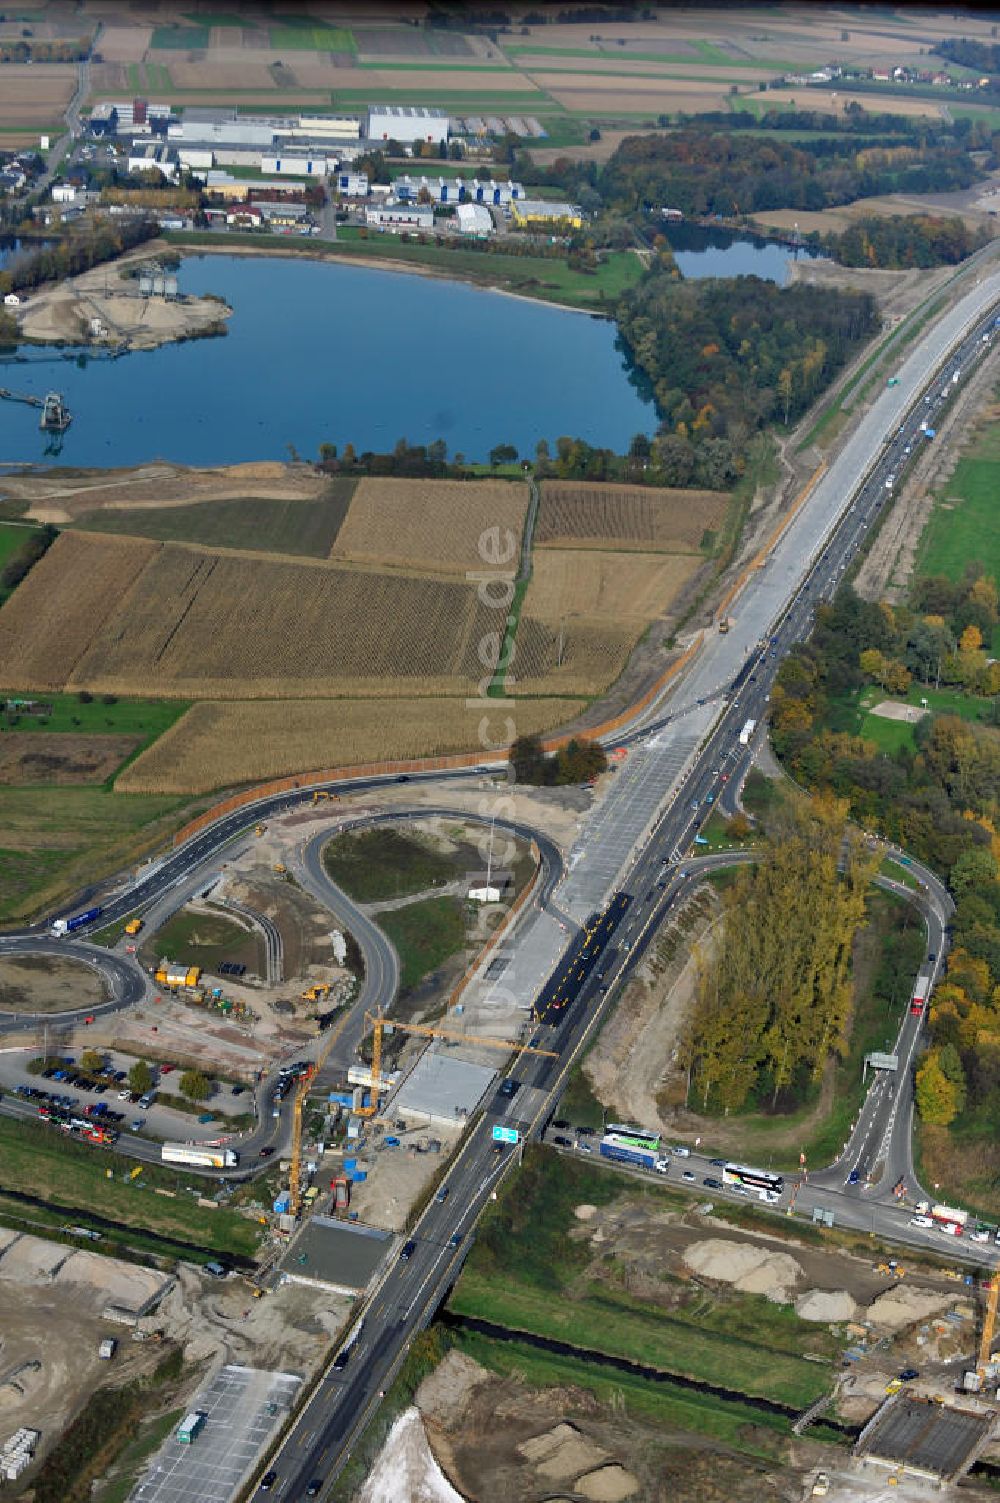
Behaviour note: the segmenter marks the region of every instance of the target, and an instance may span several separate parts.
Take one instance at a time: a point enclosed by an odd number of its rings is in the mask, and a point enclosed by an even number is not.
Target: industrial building
[[[526,199],[511,200],[510,207],[515,223],[522,228],[538,228],[548,230],[571,227],[579,229],[582,225],[582,213],[579,207],[564,202]]]
[[[494,229],[493,221],[488,209],[479,203],[460,203],[455,211],[459,230],[463,234],[481,238],[492,234]]]
[[[392,140],[407,144],[426,143],[439,144],[448,140],[450,120],[447,113],[437,108],[417,106],[383,105],[372,105],[368,113],[368,136],[371,141],[383,141]]]
[[[330,159],[326,155],[282,150],[281,152],[264,152],[261,157],[261,170],[265,173],[274,173],[304,177],[311,176],[322,178],[337,170],[338,162],[336,158]]]
[[[158,171],[170,181],[175,181],[178,174],[178,161],[176,151],[162,143],[148,142],[132,146],[127,161],[128,174]]]
[[[475,202],[503,206],[516,199],[523,199],[524,191],[522,185],[509,181],[504,181],[420,176],[415,177],[405,174],[391,181],[392,196],[401,201],[416,199],[423,195],[424,201],[447,203]]]
[[[432,207],[417,204],[387,204],[368,207],[365,212],[366,224],[373,227],[383,229],[414,229],[426,231],[433,230],[434,222]]]
[[[341,172],[336,175],[333,186],[342,197],[353,198],[367,198],[369,193],[369,179],[365,173]]]

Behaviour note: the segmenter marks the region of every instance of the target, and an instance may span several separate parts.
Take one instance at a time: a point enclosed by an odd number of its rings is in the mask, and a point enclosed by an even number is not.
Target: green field
[[[195,803],[180,797],[113,794],[102,787],[0,787],[0,921],[14,921],[38,915],[70,897],[102,874],[134,861],[168,836],[208,802]]]
[[[908,703],[918,707],[925,698],[929,710],[937,714],[952,714],[973,722],[994,724],[994,707],[991,699],[948,689],[936,689],[915,682],[904,696],[888,694],[877,687],[869,687],[851,694],[839,696],[831,700],[829,719],[831,729],[860,737],[873,743],[885,754],[892,755],[901,748],[915,749],[914,724],[890,719],[871,713],[871,708],[885,700]]]
[[[147,745],[164,733],[188,708],[188,702],[134,699],[112,696],[113,702],[107,704],[101,696],[93,696],[89,703],[81,701],[76,693],[56,693],[44,695],[44,703],[52,707],[50,714],[42,716],[16,712],[0,714],[0,725],[20,732],[123,735],[140,736]],[[0,702],[34,696],[15,696],[0,690]]]
[[[971,452],[961,459],[941,494],[937,497],[931,517],[921,539],[915,567],[916,575],[944,574],[953,580],[960,580],[968,562],[980,561],[988,574],[1000,579],[1000,515],[996,503],[997,488],[1000,483],[1000,423],[980,432]]]
[[[296,501],[249,497],[146,509],[109,509],[82,514],[76,523],[82,530],[127,534],[160,540],[189,542],[207,546],[327,558],[342,524],[357,483],[354,479],[330,480],[325,499]]]
[[[804,1407],[830,1387],[829,1363],[838,1346],[827,1330],[801,1322],[789,1307],[771,1304],[763,1297],[693,1288],[664,1272],[659,1276],[673,1295],[668,1309],[630,1294],[618,1277],[612,1247],[601,1261],[602,1278],[596,1277],[590,1245],[571,1238],[575,1207],[582,1202],[603,1206],[625,1195],[639,1198],[652,1217],[675,1207],[677,1193],[624,1180],[612,1172],[537,1148],[528,1150],[521,1172],[481,1220],[477,1240],[448,1304],[452,1311],[647,1365],[750,1395]]]
[[[217,973],[219,962],[232,961],[245,964],[250,971],[261,973],[263,961],[262,944],[256,932],[251,932],[226,915],[219,913],[205,914],[182,909],[161,928],[149,936],[144,947],[146,959],[167,958],[178,963],[200,966],[204,970]]]
[[[352,32],[345,28],[316,25],[312,19],[282,16],[283,25],[269,27],[270,48],[281,51],[298,50],[344,53],[357,51]]]
[[[210,33],[208,25],[182,26],[158,26],[153,29],[150,46],[155,49],[190,50],[208,50],[210,43]]]
[[[390,827],[379,827],[370,830],[343,834],[330,841],[323,850],[323,863],[328,876],[356,901],[371,902],[422,892],[453,880],[459,873],[454,860],[434,850],[422,840]]]
[[[379,914],[378,923],[393,943],[399,955],[401,972],[400,987],[402,992],[412,990],[428,975],[465,948],[467,940],[465,917],[461,903],[455,898],[443,896],[430,898]]]
[[[81,1213],[85,1223],[87,1211],[136,1229],[130,1240],[138,1243],[143,1232],[217,1252],[252,1258],[259,1242],[260,1226],[231,1210],[202,1208],[181,1188],[193,1179],[151,1165],[136,1182],[126,1178],[135,1163],[109,1151],[70,1141],[54,1128],[0,1117],[0,1153],[3,1165],[3,1186],[6,1191],[36,1197],[52,1209]],[[153,1185],[179,1190],[177,1199],[154,1194]],[[196,1180],[201,1194],[206,1182]]]
[[[13,560],[26,544],[31,536],[42,529],[33,526],[7,522],[0,522],[0,572]],[[0,586],[0,605],[9,596],[10,590]]]

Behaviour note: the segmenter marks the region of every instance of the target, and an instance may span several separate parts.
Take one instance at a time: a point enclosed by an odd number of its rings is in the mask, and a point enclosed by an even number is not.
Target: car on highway
[[[910,1217],[909,1225],[925,1229],[931,1229],[934,1225],[933,1219],[928,1216],[919,1214]]]
[[[462,1233],[456,1232],[449,1238],[449,1247],[456,1248],[460,1245],[462,1238]]]
[[[259,1157],[262,1159],[270,1158],[274,1153],[276,1149],[272,1146],[264,1146],[259,1151]]]
[[[277,1472],[273,1470],[269,1470],[261,1479],[260,1486],[260,1492],[268,1492],[272,1490],[277,1479]]]
[[[982,1243],[991,1241],[994,1235],[994,1229],[989,1227],[977,1227],[970,1235],[970,1241]]]
[[[687,1158],[691,1156],[691,1149],[683,1145],[674,1145],[669,1149],[669,1153],[674,1156],[682,1158]]]
[[[401,1262],[409,1261],[416,1249],[416,1242],[411,1239],[406,1242],[401,1250],[399,1257]]]
[[[449,1187],[445,1186],[442,1186],[435,1196],[435,1201],[438,1203],[444,1203],[447,1199],[450,1192]]]
[[[848,1178],[847,1183],[851,1185],[855,1185],[859,1183],[860,1177],[860,1172],[858,1168],[853,1168],[850,1172]]]
[[[519,1082],[513,1080],[508,1077],[500,1084],[499,1091],[500,1095],[509,1099],[514,1097],[519,1089]]]
[[[323,1484],[323,1479],[317,1478],[313,1478],[307,1486],[305,1496],[308,1497],[315,1497],[319,1495]]]
[[[704,1186],[716,1190],[721,1190],[723,1186],[722,1182],[716,1178],[711,1176],[709,1176],[704,1178],[702,1182]]]

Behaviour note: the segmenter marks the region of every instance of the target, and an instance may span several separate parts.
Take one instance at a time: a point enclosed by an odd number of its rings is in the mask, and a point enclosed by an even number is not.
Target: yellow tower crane
[[[981,1382],[991,1361],[993,1341],[997,1317],[998,1303],[1000,1296],[1000,1270],[994,1270],[988,1286],[988,1293],[981,1337],[977,1370],[978,1375]]]
[[[358,1108],[356,1115],[363,1117],[373,1117],[378,1111],[378,1093],[381,1080],[381,1062],[383,1034],[395,1030],[429,1038],[439,1038],[502,1050],[508,1053],[531,1054],[554,1058],[558,1057],[556,1052],[518,1043],[517,1041],[482,1037],[457,1030],[447,1030],[420,1024],[404,1023],[385,1018],[383,1014],[366,1013],[366,1023],[371,1023],[373,1030],[373,1040],[369,1105]]]
[[[301,1208],[301,1153],[303,1112],[311,1081],[322,1068],[348,1019],[350,1013],[346,1011],[340,1022],[327,1035],[310,1067],[300,1077],[296,1085],[292,1117],[292,1141],[289,1178],[290,1214],[296,1218]]]

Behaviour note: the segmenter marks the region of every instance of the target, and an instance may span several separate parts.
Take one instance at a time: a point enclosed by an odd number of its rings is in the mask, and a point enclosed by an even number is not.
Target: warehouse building
[[[486,207],[478,203],[460,203],[455,211],[459,230],[462,234],[482,238],[493,233],[494,227],[491,215]]]
[[[368,114],[368,138],[373,141],[393,140],[411,144],[427,142],[437,144],[447,141],[449,132],[449,115],[440,109],[417,106],[372,105]]]
[[[283,150],[279,153],[275,152],[261,153],[261,172],[300,176],[326,177],[330,172],[335,172],[338,164],[336,159],[330,159],[326,155]]]
[[[432,231],[435,224],[432,207],[416,204],[387,204],[379,206],[371,206],[366,209],[366,224],[375,228],[397,230],[412,229]]]
[[[520,228],[535,228],[548,230],[582,227],[582,213],[579,207],[564,202],[524,199],[513,199],[509,205],[515,222]]]
[[[349,198],[367,198],[369,194],[369,180],[366,174],[346,171],[336,175],[333,185],[336,190],[341,196]]]
[[[127,161],[128,174],[159,171],[169,181],[175,181],[178,173],[177,153],[171,148],[161,143],[148,142],[131,148]]]

